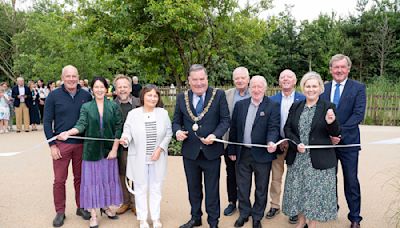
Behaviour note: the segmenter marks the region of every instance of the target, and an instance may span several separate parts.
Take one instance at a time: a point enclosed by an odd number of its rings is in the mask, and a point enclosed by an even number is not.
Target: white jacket
[[[143,107],[139,107],[130,111],[125,122],[122,135],[121,137],[126,137],[128,144],[128,151],[126,175],[129,179],[140,184],[145,184],[149,181],[145,178],[146,144],[145,117]],[[156,120],[156,127],[157,131],[156,144],[156,148],[161,147],[164,152],[161,152],[160,157],[154,164],[156,172],[156,181],[161,181],[164,179],[167,169],[168,145],[171,140],[172,135],[171,122],[169,118],[168,113],[164,108],[156,108],[154,109]]]

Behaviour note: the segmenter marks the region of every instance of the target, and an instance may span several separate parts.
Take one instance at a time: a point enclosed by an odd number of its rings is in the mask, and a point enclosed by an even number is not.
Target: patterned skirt
[[[123,198],[119,177],[118,168],[118,163],[117,159],[103,159],[98,161],[82,161],[82,175],[81,180],[80,193],[81,207],[86,209],[99,208],[106,208],[113,205],[118,206],[122,204]]]

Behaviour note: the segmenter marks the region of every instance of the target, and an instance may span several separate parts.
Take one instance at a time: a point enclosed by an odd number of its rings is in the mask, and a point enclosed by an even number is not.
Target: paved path
[[[51,227],[53,218],[55,214],[52,197],[52,181],[53,177],[52,166],[48,147],[44,147],[12,157],[0,157],[0,228],[22,228],[26,227],[35,228]],[[362,227],[371,228],[396,227],[392,220],[395,208],[400,213],[400,145],[367,145],[366,142],[400,137],[400,127],[387,127],[361,126],[363,147],[360,156],[359,175],[362,192],[362,214],[363,218]],[[170,157],[167,178],[164,185],[161,213],[161,219],[165,228],[175,228],[190,218],[190,212],[186,184],[181,157]],[[0,152],[13,151],[24,149],[44,140],[43,131],[27,133],[13,133],[0,135]],[[73,193],[72,174],[70,174],[67,185],[67,203],[65,228],[88,227],[88,222],[74,215],[75,207]],[[349,226],[347,219],[348,211],[344,196],[341,174],[339,174],[339,203],[341,207],[337,220],[318,226],[323,228],[331,227],[340,228]],[[138,223],[132,213],[130,212],[120,216],[120,220],[112,221],[103,216],[99,221],[101,227],[119,228],[126,227],[138,227]],[[287,217],[280,213],[275,219],[271,220],[264,219],[261,224],[265,227],[277,227],[288,228],[295,227],[287,222]],[[224,164],[221,173],[221,212],[226,205],[227,200]],[[222,216],[220,222],[220,228],[233,227],[234,222],[238,215],[237,211],[233,216],[228,217]],[[203,223],[206,224],[206,213],[203,217]],[[245,227],[251,227],[250,221]],[[396,218],[400,220],[399,213]]]

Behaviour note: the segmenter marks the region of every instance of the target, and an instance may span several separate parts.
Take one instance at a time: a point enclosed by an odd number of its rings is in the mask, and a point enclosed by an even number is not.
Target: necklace
[[[195,116],[191,110],[189,102],[189,99],[188,90],[184,92],[184,96],[186,108],[188,113],[190,117],[194,122],[193,126],[192,124],[192,129],[195,133],[197,131],[199,127],[197,123],[199,121],[203,118],[208,111],[214,99],[217,89],[212,88],[212,95],[206,106],[203,110],[199,115],[200,116]]]

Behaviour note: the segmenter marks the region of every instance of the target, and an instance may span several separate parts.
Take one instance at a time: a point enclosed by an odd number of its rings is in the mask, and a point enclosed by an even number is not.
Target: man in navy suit
[[[278,142],[279,134],[280,118],[279,105],[264,95],[268,84],[263,76],[253,76],[250,82],[251,97],[238,102],[236,104],[233,112],[229,136],[230,141],[247,144],[267,144],[271,146],[266,149],[261,147],[241,146],[230,144],[228,147],[228,153],[232,161],[237,159],[236,166],[236,174],[238,190],[239,208],[240,216],[235,222],[234,227],[241,227],[248,221],[248,217],[252,215],[253,224],[253,228],[257,228],[261,227],[260,221],[263,217],[267,201],[267,197],[269,178],[272,161],[277,158],[274,153],[276,149],[274,142]],[[255,177],[255,200],[253,206],[250,201],[250,195],[253,172]]]
[[[351,68],[351,61],[349,57],[342,54],[337,54],[331,58],[329,65],[331,74],[333,78],[332,82],[325,84],[325,91],[321,96],[322,99],[330,101],[336,104],[337,118],[341,126],[342,132],[340,138],[332,138],[333,143],[339,143],[343,145],[350,144],[356,144],[360,143],[360,134],[359,125],[362,121],[364,117],[366,106],[366,90],[365,85],[357,81],[347,78]],[[350,147],[348,148],[336,148],[336,155],[341,164],[344,177],[344,189],[347,203],[350,211],[347,218],[351,221],[351,228],[355,228],[360,227],[360,223],[362,219],[360,215],[361,203],[360,185],[358,178],[358,160],[360,147]]]
[[[296,75],[292,70],[286,69],[280,73],[279,80],[279,85],[282,91],[275,95],[270,97],[270,99],[280,104],[280,112],[281,116],[280,121],[280,139],[285,138],[283,129],[286,122],[291,105],[295,102],[301,101],[305,99],[304,95],[300,93],[295,91],[296,84],[297,80]],[[281,143],[277,149],[277,159],[272,162],[272,167],[271,169],[272,173],[270,189],[269,189],[271,200],[271,207],[269,211],[266,215],[266,218],[271,219],[280,212],[280,199],[282,182],[282,178],[284,171],[284,161],[287,153],[288,145],[287,141]],[[290,216],[289,219],[289,223],[293,224],[297,223],[297,216]]]
[[[25,132],[29,132],[29,126],[30,122],[29,109],[30,105],[29,101],[32,97],[32,94],[29,88],[29,87],[24,84],[24,78],[18,76],[17,81],[17,85],[12,88],[12,97],[14,100],[15,113],[16,119],[17,133],[21,132],[22,128],[22,122],[24,122],[24,128]]]
[[[227,103],[224,91],[209,87],[206,69],[201,64],[195,64],[190,67],[188,80],[191,89],[180,94],[177,97],[172,127],[177,140],[183,142],[182,147],[183,162],[187,181],[189,198],[191,206],[191,219],[186,223],[180,226],[180,228],[190,228],[202,225],[201,217],[202,213],[201,207],[203,198],[203,177],[205,188],[205,199],[206,209],[208,216],[207,221],[211,228],[217,228],[220,215],[220,207],[219,184],[221,159],[220,157],[224,152],[224,145],[221,143],[214,143],[213,139],[217,138],[221,139],[229,127],[230,117]]]

